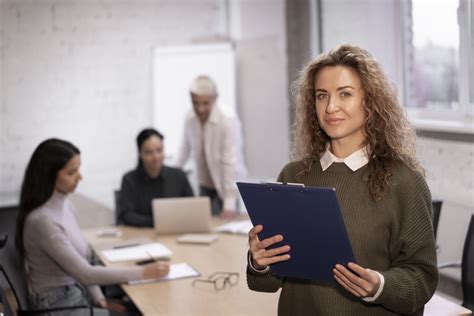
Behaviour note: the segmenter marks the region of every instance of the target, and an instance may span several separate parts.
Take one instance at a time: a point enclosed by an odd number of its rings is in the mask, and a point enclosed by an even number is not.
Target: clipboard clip
[[[282,185],[288,185],[304,187],[306,186],[302,183],[293,183],[289,182],[287,183],[272,181],[268,181],[266,182],[265,183],[265,184]]]
[[[306,186],[302,183],[285,183],[288,185],[297,186],[304,187]]]
[[[268,182],[267,180],[266,184],[275,185],[286,185],[298,187],[303,188],[305,188],[305,185],[301,183],[294,183],[288,182],[290,183],[276,182],[272,182],[274,181]],[[272,191],[273,191],[273,188],[270,187],[269,190]],[[303,192],[303,191],[304,190],[300,191]]]

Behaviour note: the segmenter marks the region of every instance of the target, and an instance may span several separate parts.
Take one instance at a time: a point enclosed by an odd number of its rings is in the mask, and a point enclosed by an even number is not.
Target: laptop
[[[211,205],[209,197],[179,197],[175,198],[160,198],[152,200],[152,204],[154,227],[157,234],[172,234],[195,233],[207,233],[211,231]]]

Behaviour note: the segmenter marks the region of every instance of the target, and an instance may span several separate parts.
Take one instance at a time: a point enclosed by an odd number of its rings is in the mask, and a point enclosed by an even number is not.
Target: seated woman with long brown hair
[[[68,198],[68,194],[74,192],[82,177],[79,170],[81,162],[79,149],[69,142],[57,139],[48,139],[40,144],[34,152],[28,164],[21,189],[19,213],[17,224],[16,242],[18,250],[23,257],[27,272],[31,305],[36,308],[48,308],[74,306],[91,304],[95,306],[117,311],[124,311],[123,306],[109,303],[101,292],[99,285],[122,283],[133,280],[163,277],[169,272],[169,265],[162,263],[155,263],[142,267],[112,268],[91,265],[88,260],[92,253],[91,249],[82,233],[77,221],[74,207]],[[72,311],[67,315],[75,315],[81,311]]]

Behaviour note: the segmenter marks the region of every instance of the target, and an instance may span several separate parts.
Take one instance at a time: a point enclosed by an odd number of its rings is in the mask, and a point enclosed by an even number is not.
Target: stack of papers
[[[170,265],[170,270],[168,275],[164,277],[156,279],[149,279],[133,281],[128,282],[129,285],[136,285],[156,282],[184,278],[201,276],[199,275],[201,274],[190,265],[186,263],[179,263]]]
[[[132,261],[148,259],[153,259],[167,257],[171,257],[172,251],[168,248],[162,244],[158,243],[149,243],[147,244],[142,244],[127,246],[121,246],[117,248],[113,249],[103,250],[102,253],[106,259],[110,262]]]
[[[216,228],[216,232],[223,232],[239,234],[243,234],[247,235],[249,231],[253,228],[253,225],[250,220],[244,220],[242,221],[236,221],[225,224]]]

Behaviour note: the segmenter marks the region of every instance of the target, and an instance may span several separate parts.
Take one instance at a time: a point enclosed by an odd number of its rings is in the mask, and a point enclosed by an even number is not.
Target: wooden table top
[[[217,291],[211,286],[192,287],[192,281],[196,278],[188,278],[133,286],[127,285],[122,286],[124,290],[144,315],[263,315],[276,315],[279,293],[260,293],[249,290],[246,283],[246,256],[248,248],[246,235],[229,234],[219,233],[217,241],[210,245],[180,244],[176,242],[178,235],[157,236],[152,229],[146,229],[127,227],[118,227],[123,233],[122,238],[97,237],[97,229],[91,229],[85,230],[86,236],[99,256],[106,266],[120,266],[129,265],[134,263],[109,263],[100,254],[100,250],[127,240],[137,240],[137,238],[146,238],[163,244],[173,251],[170,263],[187,262],[202,274],[200,278],[206,278],[214,272],[239,272],[239,280],[237,285]],[[213,219],[215,226],[225,223],[217,219]]]
[[[192,287],[192,281],[196,278],[189,278],[131,286],[122,284],[123,289],[144,315],[277,315],[277,310],[279,293],[262,293],[251,291],[247,287],[245,274],[247,262],[246,257],[248,247],[246,235],[229,234],[219,233],[217,241],[210,245],[180,244],[175,241],[179,235],[156,235],[152,229],[146,229],[122,226],[117,228],[124,234],[121,238],[103,237],[98,237],[96,233],[99,229],[88,229],[84,231],[86,236],[96,252],[107,267],[133,265],[133,263],[110,263],[101,255],[99,250],[109,248],[113,245],[133,240],[149,240],[165,244],[173,253],[170,263],[176,263],[185,262],[191,265],[202,274],[200,278],[206,278],[214,272],[239,272],[239,280],[237,285],[217,292],[212,286],[206,286]],[[471,311],[436,294],[426,305],[424,315],[436,316],[447,315],[472,315]],[[213,218],[214,227],[226,222]]]

